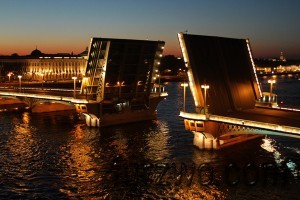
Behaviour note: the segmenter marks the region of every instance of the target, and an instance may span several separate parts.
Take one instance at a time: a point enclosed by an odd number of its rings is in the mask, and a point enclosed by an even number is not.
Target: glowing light
[[[285,126],[270,123],[262,122],[247,120],[235,118],[221,116],[215,115],[206,115],[202,114],[190,113],[180,112],[179,116],[186,119],[203,120],[207,120],[225,123],[244,126],[249,127],[261,129],[274,131],[276,132],[266,133],[267,134],[272,135],[287,136],[296,138],[300,138],[300,128],[297,127]],[[280,132],[282,133],[277,133]]]
[[[207,94],[207,89],[209,89],[209,85],[203,84],[205,85],[201,85],[201,88],[204,89],[204,114],[208,113],[207,112],[206,98]]]
[[[183,88],[183,110],[185,113],[186,101],[186,87],[189,85],[186,83],[182,83],[181,85]]]
[[[188,80],[189,78],[189,83],[192,95],[194,99],[195,105],[197,108],[200,104],[199,97],[196,93],[196,91],[194,83],[194,78],[192,73],[191,70],[187,70]],[[178,37],[182,53],[185,64],[185,67],[189,69],[190,67],[189,61],[188,54],[186,50],[186,46],[183,37],[183,33],[178,33]]]
[[[255,63],[254,65],[254,60],[253,60],[250,46],[250,42],[248,38],[246,41],[249,54],[252,66],[254,73],[258,88],[260,95],[260,97],[262,97],[262,93],[258,79],[256,72]]]
[[[19,89],[21,93],[21,81],[22,76],[20,75],[18,75],[19,81],[19,87],[20,89]]]
[[[268,83],[272,83],[270,84],[276,83],[276,80],[272,79],[274,80],[268,80]]]
[[[273,84],[277,82],[276,81],[275,79],[270,79],[269,78],[268,83],[270,83],[270,97],[271,99],[272,93]],[[270,101],[271,101],[272,100],[270,100]]]
[[[84,104],[89,103],[89,101],[85,99],[75,99],[72,97],[56,96],[52,95],[38,94],[24,93],[10,92],[6,92],[0,91],[0,95],[7,96],[24,97],[28,97],[40,99],[54,100],[63,101],[70,103],[75,103]]]
[[[205,89],[209,89],[209,85],[204,84],[206,85],[201,85],[201,88]]]
[[[12,71],[11,73],[10,71],[7,75],[9,78],[9,83],[10,81],[11,75],[13,75]]]

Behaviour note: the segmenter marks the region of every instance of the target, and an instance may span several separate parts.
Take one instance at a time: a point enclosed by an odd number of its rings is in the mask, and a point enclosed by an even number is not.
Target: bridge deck
[[[201,114],[180,112],[180,116],[187,120],[198,121],[213,121],[222,123],[226,123],[240,126],[251,127],[257,129],[261,129],[263,130],[274,131],[267,134],[274,135],[283,135],[287,136],[300,138],[300,112],[294,111],[283,110],[266,108],[256,108],[254,109],[234,112],[234,113],[224,115],[220,115],[206,114],[208,115]],[[279,132],[283,133],[285,134],[279,134]]]
[[[285,126],[289,126],[296,127],[300,128],[300,112],[295,112],[284,110],[265,108],[254,108],[256,109],[251,109],[242,111],[238,111],[233,113],[222,115],[224,116],[242,119],[262,122],[276,124]]]
[[[62,101],[75,103],[79,103],[84,104],[89,103],[89,101],[85,99],[79,99],[68,96],[60,96],[47,94],[33,93],[28,93],[12,92],[0,91],[0,96],[4,96],[19,97],[26,97],[31,98],[44,99],[51,100]]]

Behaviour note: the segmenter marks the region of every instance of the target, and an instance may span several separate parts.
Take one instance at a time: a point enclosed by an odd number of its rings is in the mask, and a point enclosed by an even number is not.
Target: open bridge
[[[275,100],[277,96],[270,91],[267,95],[268,102],[265,102],[266,92],[263,93],[256,73],[249,40],[247,39],[238,39],[219,37],[195,35],[179,33],[178,35],[179,41],[186,67],[190,89],[195,103],[195,113],[189,113],[185,112],[185,104],[182,112],[180,112],[180,117],[184,118],[185,129],[194,132],[194,144],[201,149],[218,149],[265,135],[275,135],[300,138],[300,110],[291,108],[290,109],[278,107]],[[274,80],[270,80],[271,86],[271,90]]]
[[[151,120],[156,118],[156,108],[159,102],[167,96],[163,86],[160,81],[160,74],[159,67],[165,42],[159,41],[108,38],[91,38],[85,68],[81,75],[74,74],[78,69],[72,70],[74,75],[72,78],[74,81],[74,97],[72,91],[64,92],[46,91],[42,81],[42,88],[34,89],[27,89],[28,93],[23,93],[25,88],[21,86],[21,75],[18,76],[20,84],[18,88],[19,92],[12,92],[10,88],[5,88],[1,89],[0,94],[1,97],[0,102],[10,98],[14,98],[20,100],[30,106],[34,112],[39,111],[52,111],[63,110],[64,105],[76,107],[76,110],[82,113],[86,120],[87,125],[92,126],[105,126],[124,123],[147,120]],[[56,72],[61,65],[51,65],[50,71]],[[80,78],[80,93],[76,89],[76,80]],[[58,85],[61,83],[57,82],[54,84]],[[50,58],[40,58],[44,60]],[[50,61],[45,62],[50,64]]]

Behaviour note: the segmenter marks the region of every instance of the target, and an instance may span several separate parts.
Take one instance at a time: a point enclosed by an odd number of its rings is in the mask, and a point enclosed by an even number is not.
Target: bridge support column
[[[196,146],[200,149],[218,149],[219,147],[219,143],[218,139],[213,137],[211,134],[199,132],[192,132],[194,133],[194,137],[193,144]]]
[[[87,113],[82,113],[85,117],[86,125],[90,127],[100,127],[100,119],[95,116],[95,115]]]

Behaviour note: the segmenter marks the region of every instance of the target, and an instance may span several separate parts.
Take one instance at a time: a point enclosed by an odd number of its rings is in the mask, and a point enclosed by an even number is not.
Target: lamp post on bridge
[[[10,71],[7,76],[9,77],[9,82],[10,84],[10,79],[12,74],[11,73]]]
[[[186,102],[186,88],[188,85],[188,83],[184,82],[180,85],[183,87],[183,112],[185,112]]]
[[[19,90],[21,93],[21,80],[22,76],[20,75],[18,75],[19,81]]]
[[[273,84],[276,83],[276,80],[272,79],[270,79],[269,78],[268,83],[270,83],[270,95],[271,97],[272,93]]]
[[[270,79],[269,78],[268,83],[270,83],[270,106],[272,106],[272,95],[273,97],[272,92],[273,88],[273,84],[277,82],[276,81],[275,79]]]
[[[207,106],[206,103],[206,97],[207,93],[206,90],[209,89],[209,85],[203,84],[205,85],[201,85],[201,88],[204,89],[204,114],[206,115]]]
[[[74,76],[74,77],[71,78],[74,80],[74,100],[76,97],[76,81],[77,77]]]
[[[121,96],[121,91],[123,85],[124,87],[124,81],[120,82],[119,80],[117,83],[117,85],[119,88],[119,99]]]

